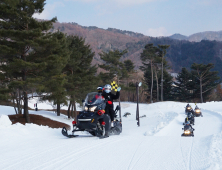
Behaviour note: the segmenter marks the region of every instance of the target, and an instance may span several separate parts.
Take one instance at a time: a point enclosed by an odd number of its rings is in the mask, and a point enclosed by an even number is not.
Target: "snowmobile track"
[[[49,152],[50,151],[54,151],[56,149],[61,149],[65,146],[59,146],[59,148],[57,144],[55,145],[54,145],[50,148],[46,150],[39,152],[38,148],[35,152],[29,152],[29,154],[23,155],[19,155],[19,158],[16,154],[15,158],[16,157],[15,159],[17,160],[16,163],[14,163],[9,166],[8,165],[6,169],[10,169],[10,168],[15,166],[16,165],[23,163],[21,162],[26,162],[26,161],[36,157],[44,154]],[[1,164],[8,163],[6,162],[11,162],[11,159],[7,159],[9,160],[4,161],[6,160],[2,160],[0,163]]]
[[[184,166],[184,168],[186,164],[184,158],[184,154],[183,154],[181,142],[182,138],[180,138],[180,144],[179,148],[180,146],[180,150],[183,160]]]
[[[194,140],[194,138],[192,138],[192,142],[191,147],[189,153],[189,160],[187,168],[188,166],[190,170],[191,169],[191,165],[192,157],[192,152]]]
[[[130,166],[139,148],[143,142],[143,140],[142,140],[135,151],[131,159],[127,169],[129,170],[130,168]]]
[[[118,139],[120,140],[110,141],[102,140],[103,142],[99,142],[95,145],[90,145],[87,147],[82,147],[78,150],[76,152],[76,150],[66,154],[66,155],[61,156],[50,161],[35,168],[33,169],[42,169],[40,170],[49,169],[62,169],[64,168],[69,164],[77,161],[89,153],[94,152],[99,148],[107,147],[107,145],[112,144],[118,142],[119,142],[123,139]],[[74,155],[78,155],[78,157],[73,160],[72,157],[74,158]],[[97,139],[100,141],[102,141],[101,140]],[[58,165],[60,166],[55,166]]]

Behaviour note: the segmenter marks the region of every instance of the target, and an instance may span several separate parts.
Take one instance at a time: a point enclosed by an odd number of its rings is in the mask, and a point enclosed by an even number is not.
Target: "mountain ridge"
[[[222,66],[222,41],[210,40],[204,40],[208,38],[206,38],[207,36],[211,37],[220,37],[220,31],[215,33],[215,36],[211,35],[212,32],[200,33],[195,34],[191,37],[196,41],[190,41],[184,36],[180,34],[176,34],[174,38],[170,37],[152,37],[130,31],[122,30],[114,28],[103,29],[95,26],[86,27],[80,25],[76,23],[61,23],[57,22],[53,24],[53,28],[49,31],[54,32],[59,30],[69,35],[76,35],[84,38],[86,44],[89,44],[91,48],[95,53],[92,63],[94,65],[100,64],[103,62],[100,58],[99,53],[103,51],[107,52],[110,50],[119,50],[121,51],[127,49],[128,53],[124,55],[121,59],[123,61],[129,59],[133,62],[137,70],[142,64],[140,58],[140,54],[143,50],[145,45],[149,43],[153,43],[156,47],[159,44],[167,44],[171,46],[167,51],[167,58],[168,62],[171,67],[171,72],[179,72],[182,67],[190,68],[191,64],[194,62],[206,64],[210,62],[216,65],[216,70],[220,72],[222,78],[222,70],[220,67],[220,63]],[[200,39],[204,37],[205,39]],[[180,38],[182,40],[177,40]]]

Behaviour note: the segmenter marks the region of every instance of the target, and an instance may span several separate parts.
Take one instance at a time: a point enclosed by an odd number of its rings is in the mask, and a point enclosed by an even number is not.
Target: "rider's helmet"
[[[97,87],[97,89],[98,93],[102,93],[103,92],[103,88],[104,87],[101,86]]]
[[[110,93],[111,91],[111,85],[110,84],[106,84],[104,87],[104,90],[106,93]]]
[[[188,121],[187,120],[186,125],[190,125],[190,121]]]

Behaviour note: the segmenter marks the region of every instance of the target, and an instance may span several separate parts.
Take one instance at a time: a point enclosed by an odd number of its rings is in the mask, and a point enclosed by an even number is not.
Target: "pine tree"
[[[175,100],[175,97],[173,91],[173,85],[172,87],[173,81],[173,77],[168,73],[166,69],[164,69],[163,74],[164,80],[163,84],[164,88],[163,95],[165,101],[174,100]],[[161,80],[160,78],[159,80]],[[161,84],[160,85],[161,87]]]
[[[60,105],[63,104],[67,104],[67,95],[65,87],[64,87],[67,81],[66,73],[64,75],[63,70],[68,62],[68,60],[70,56],[70,52],[68,47],[69,43],[68,39],[67,39],[65,34],[61,32],[55,32],[48,37],[48,41],[44,46],[42,50],[40,62],[45,62],[46,64],[45,68],[40,74],[40,75],[45,78],[42,80],[41,92],[42,91],[47,94],[43,98],[42,96],[42,100],[46,100],[53,101],[54,104],[57,105],[57,116],[60,116]]]
[[[220,78],[217,71],[209,71],[214,68],[214,64],[210,63],[206,65],[202,64],[193,63],[191,67],[192,71],[192,73],[197,80],[198,80],[199,84],[199,90],[196,90],[196,94],[198,91],[200,96],[200,100],[203,104],[203,94],[208,95],[209,95],[210,91],[216,87],[220,82],[219,80]]]
[[[37,73],[44,67],[45,63],[39,63],[33,62],[39,57],[38,52],[41,48],[41,44],[38,42],[43,41],[43,37],[45,36],[47,31],[52,27],[52,23],[56,21],[56,17],[48,21],[38,21],[31,16],[36,13],[40,13],[44,10],[45,0],[9,0],[5,0],[0,2],[0,38],[0,55],[1,63],[3,63],[0,68],[7,80],[2,80],[7,83],[8,87],[13,90],[18,89],[22,91],[21,95],[23,96],[24,106],[24,117],[26,118],[26,122],[30,122],[28,111],[28,95],[30,88],[37,86],[39,79],[36,73]]]
[[[90,45],[85,44],[85,40],[83,38],[76,36],[69,36],[68,38],[70,42],[69,47],[69,49],[71,53],[70,58],[65,68],[64,67],[64,72],[66,72],[67,76],[67,82],[65,86],[70,100],[69,109],[72,105],[74,107],[75,117],[72,113],[72,117],[74,116],[76,121],[77,114],[76,113],[76,101],[80,102],[85,96],[89,91],[95,91],[98,80],[96,76],[97,68],[96,66],[91,66],[91,63],[95,54],[91,51]],[[69,110],[68,112],[68,116],[69,114]]]
[[[133,89],[130,85],[129,79],[130,79],[131,74],[133,74],[135,72],[134,69],[135,68],[134,63],[130,60],[125,60],[124,63],[125,69],[127,70],[128,74],[127,78],[126,76],[127,84],[126,82],[127,86],[123,89],[126,90],[128,94],[127,95],[128,101],[130,101],[130,92],[136,88],[134,86]]]
[[[176,95],[178,100],[181,101],[188,101],[192,99],[193,98],[193,94],[192,93],[194,89],[194,83],[192,74],[185,68],[182,68],[181,72],[180,72],[176,78],[176,82],[173,83],[176,85],[175,90]]]
[[[116,51],[110,51],[107,53],[103,52],[99,54],[104,63],[98,66],[106,71],[105,73],[100,73],[100,76],[104,83],[110,83],[111,80],[116,76],[117,76],[117,82],[120,79],[126,78],[128,76],[127,71],[124,65],[125,64],[121,62],[120,59],[123,55],[127,53],[127,51],[125,50],[121,52],[118,50],[114,50]]]
[[[126,69],[128,73],[133,73],[134,72],[134,68],[135,68],[134,64],[131,60],[127,59],[129,60],[125,60],[124,63],[125,69]]]

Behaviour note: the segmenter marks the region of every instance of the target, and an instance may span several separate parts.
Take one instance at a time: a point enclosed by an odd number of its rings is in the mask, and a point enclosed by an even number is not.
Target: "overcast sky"
[[[45,10],[40,15],[35,13],[34,17],[44,19],[50,19],[56,16],[59,22],[75,22],[83,26],[95,26],[106,29],[109,28],[114,28],[136,32],[151,36],[168,36],[177,33],[188,36],[197,32],[210,31],[218,31],[222,30],[222,0],[46,0]]]

